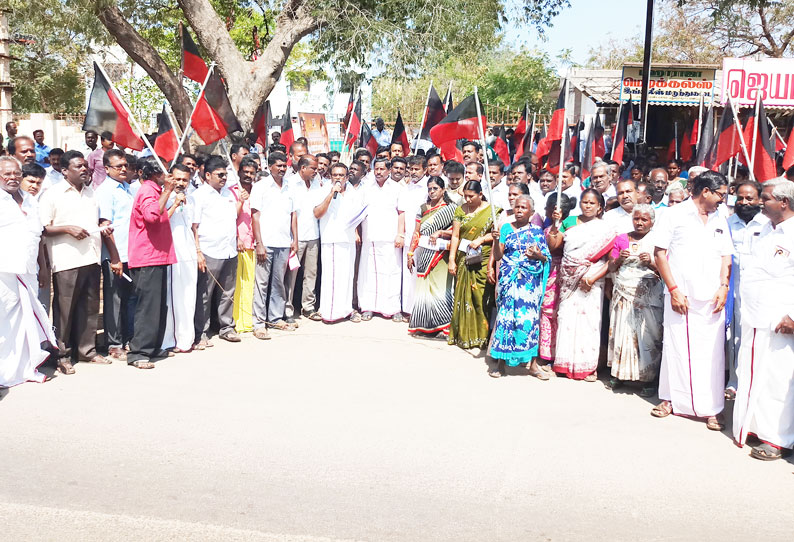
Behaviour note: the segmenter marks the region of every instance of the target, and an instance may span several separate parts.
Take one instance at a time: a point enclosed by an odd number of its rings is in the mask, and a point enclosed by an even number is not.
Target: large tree
[[[440,54],[453,56],[491,47],[496,42],[499,29],[508,19],[521,19],[542,31],[559,10],[569,5],[569,0],[522,0],[518,3],[495,0],[287,0],[280,1],[254,0],[46,0],[73,9],[81,9],[97,18],[109,35],[153,80],[168,100],[178,120],[184,125],[190,113],[190,100],[183,87],[174,59],[175,28],[178,21],[187,21],[208,60],[215,62],[227,85],[231,103],[243,126],[250,126],[256,109],[274,87],[294,47],[309,36],[318,61],[332,61],[342,67],[368,65],[377,61],[404,73],[414,75]],[[249,45],[241,46],[240,27],[250,28],[252,20],[260,21],[257,31],[261,46],[256,59],[252,59]]]

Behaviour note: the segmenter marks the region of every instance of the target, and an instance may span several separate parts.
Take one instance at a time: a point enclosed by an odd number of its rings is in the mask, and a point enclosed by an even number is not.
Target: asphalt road
[[[279,333],[266,343],[247,336],[241,344],[218,343],[213,349],[160,361],[154,371],[139,371],[120,363],[109,366],[77,365],[75,376],[58,376],[46,384],[26,384],[2,393],[0,404],[0,529],[2,540],[98,541],[103,540],[385,541],[640,540],[794,540],[794,464],[788,461],[761,463],[733,445],[728,433],[710,433],[703,424],[672,416],[660,421],[649,416],[651,403],[632,394],[607,392],[602,384],[555,379],[544,383],[522,374],[496,380],[487,377],[483,360],[440,342],[408,338],[405,324],[377,321],[329,326],[307,322],[295,333]]]

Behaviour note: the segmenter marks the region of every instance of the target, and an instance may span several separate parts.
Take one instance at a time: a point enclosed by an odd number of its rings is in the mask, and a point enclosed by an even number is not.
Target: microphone
[[[334,192],[333,199],[336,199],[339,193],[340,192]],[[339,182],[335,183],[335,185],[341,185],[341,183],[337,183]]]

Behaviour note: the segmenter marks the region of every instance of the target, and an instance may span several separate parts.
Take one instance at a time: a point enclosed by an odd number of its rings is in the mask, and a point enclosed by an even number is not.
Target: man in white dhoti
[[[740,290],[742,316],[741,327],[742,338],[738,362],[738,386],[734,410],[733,431],[735,440],[741,447],[751,434],[761,441],[751,452],[752,457],[762,460],[774,460],[788,454],[794,445],[794,296],[794,183],[784,179],[775,179],[764,182],[761,197],[764,213],[769,219],[753,242],[751,257],[743,260]]]
[[[187,191],[192,175],[190,168],[183,164],[177,164],[171,170],[175,188],[167,204],[172,238],[177,262],[169,267],[167,290],[167,302],[168,312],[162,349],[171,349],[176,353],[185,353],[192,350],[195,339],[195,329],[194,322],[196,302],[198,271],[195,239],[192,229],[192,206],[187,198]]]
[[[314,214],[320,221],[321,256],[322,266],[320,312],[324,323],[332,323],[349,318],[353,322],[361,322],[361,315],[353,310],[353,290],[355,270],[356,244],[356,229],[365,214],[361,190],[348,189],[348,169],[344,164],[338,163],[331,166],[331,181],[327,194],[314,209]]]
[[[358,277],[358,299],[364,321],[371,320],[375,312],[396,322],[402,322],[401,308],[402,250],[405,244],[405,239],[402,234],[398,235],[398,200],[402,189],[401,185],[389,179],[389,163],[387,159],[376,159],[374,165],[374,182],[364,188],[364,203],[367,209],[367,215],[362,224],[362,245]]]
[[[47,314],[38,299],[37,260],[42,229],[34,197],[20,190],[22,176],[20,163],[12,156],[0,156],[0,236],[3,240],[4,256],[0,261],[0,350],[0,387],[8,387],[29,381],[43,382],[47,377],[36,370],[51,354],[39,345],[48,342],[54,346],[56,342]]]
[[[733,286],[731,294],[732,298],[726,306],[726,311],[731,308],[731,312],[727,313],[726,317],[730,317],[726,358],[729,377],[725,392],[726,399],[732,400],[735,396],[737,381],[736,371],[741,338],[741,297],[739,296],[741,275],[743,266],[752,258],[751,254],[753,245],[763,227],[769,220],[761,211],[760,203],[761,185],[755,181],[746,180],[736,184],[736,201],[734,207],[734,214],[727,219],[730,230],[735,252],[732,259],[731,275]],[[730,308],[730,301],[734,302]]]
[[[729,288],[731,258],[733,248],[726,220],[718,215],[717,208],[727,194],[727,179],[719,173],[709,171],[700,175],[694,183],[692,198],[669,210],[662,216],[654,229],[655,257],[658,270],[667,288],[664,304],[664,335],[659,387],[659,397],[663,401],[651,411],[655,417],[665,417],[671,413],[707,419],[707,427],[712,430],[724,430],[723,420],[725,365],[725,316],[723,311]],[[624,183],[619,183],[619,194]]]
[[[409,183],[403,187],[398,203],[398,211],[401,216],[400,228],[404,226],[404,230],[398,230],[398,234],[403,235],[403,239],[412,239],[416,226],[416,217],[422,204],[427,201],[427,188],[426,161],[423,155],[411,156],[407,158]],[[410,248],[406,244],[403,248],[402,283],[402,312],[408,317],[413,310],[414,290],[416,278],[415,267],[408,269],[407,264],[407,259]]]

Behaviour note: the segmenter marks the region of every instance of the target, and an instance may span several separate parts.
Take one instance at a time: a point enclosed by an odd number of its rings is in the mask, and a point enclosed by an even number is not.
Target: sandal
[[[658,418],[663,418],[669,416],[673,411],[672,404],[668,401],[664,401],[656,406],[651,410],[651,415]]]
[[[736,390],[735,390],[731,388],[727,388],[726,390],[725,388],[724,394],[725,400],[730,401],[734,401],[736,397]]]
[[[623,384],[623,382],[617,378],[613,377],[610,377],[607,382],[604,383],[606,389],[613,390],[620,388]]]
[[[585,383],[586,382],[596,382],[598,379],[597,375],[595,372],[588,375],[584,378]]]
[[[351,314],[350,319],[350,321],[354,323],[360,323],[362,320],[362,316],[356,311],[355,311]]]
[[[106,364],[104,365],[112,364],[112,360],[100,355],[96,355],[91,358],[92,359],[86,360],[88,363],[95,364]]]
[[[254,330],[253,335],[256,338],[262,340],[267,340],[271,339],[265,326]]]
[[[655,386],[643,386],[637,393],[638,396],[646,398],[651,397],[655,395],[657,391]]]
[[[268,324],[268,327],[272,327],[274,329],[282,331],[295,331],[295,326],[286,322],[283,320],[279,320]]]
[[[153,369],[155,368],[155,364],[149,361],[139,360],[130,363],[130,365],[136,368],[141,369]]]
[[[62,359],[57,362],[57,369],[62,373],[66,375],[70,375],[75,374],[75,370],[70,360],[66,359]]]
[[[530,370],[528,374],[533,377],[537,378],[539,380],[544,381],[548,381],[550,378],[548,372],[541,369],[537,369],[539,370]]]
[[[709,430],[716,431],[721,431],[725,429],[725,424],[721,416],[712,416],[707,419],[706,425]]]
[[[768,443],[763,443],[758,446],[753,448],[750,453],[750,457],[764,461],[771,461],[783,458],[782,450]]]

